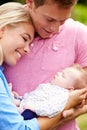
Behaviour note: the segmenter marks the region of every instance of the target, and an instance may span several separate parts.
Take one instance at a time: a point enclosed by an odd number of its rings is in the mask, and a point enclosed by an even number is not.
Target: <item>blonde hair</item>
[[[19,24],[17,23],[26,22],[30,22],[31,24],[31,21],[29,13],[24,7],[21,3],[15,2],[10,2],[6,3],[0,6],[0,29],[6,26],[16,26]],[[3,60],[3,52],[0,46],[0,66],[2,64]]]

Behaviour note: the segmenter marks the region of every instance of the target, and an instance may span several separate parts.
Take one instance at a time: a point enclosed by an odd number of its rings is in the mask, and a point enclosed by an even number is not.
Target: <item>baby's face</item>
[[[57,73],[51,83],[57,85],[58,85],[65,88],[69,87],[72,88],[76,82],[77,80],[81,78],[81,73],[78,69],[71,67],[67,68],[66,69],[62,71]]]

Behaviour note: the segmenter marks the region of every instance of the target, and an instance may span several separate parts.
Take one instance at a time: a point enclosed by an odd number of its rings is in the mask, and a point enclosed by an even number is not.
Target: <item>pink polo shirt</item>
[[[4,66],[6,67],[5,71],[5,75],[9,83],[10,81],[13,85],[13,89],[17,91],[20,95],[22,95],[26,92],[30,91],[34,89],[41,83],[45,83],[49,82],[56,73],[67,67],[72,65],[74,63],[79,63],[82,67],[87,66],[87,27],[78,22],[73,21],[72,19],[68,19],[65,23],[60,30],[60,33],[56,34],[51,38],[49,39],[43,39],[39,38],[39,37],[34,40],[31,45],[31,52],[25,56],[20,60],[16,66],[12,67]],[[77,126],[75,121],[74,120],[66,124],[59,128],[57,129],[60,130],[78,130]]]

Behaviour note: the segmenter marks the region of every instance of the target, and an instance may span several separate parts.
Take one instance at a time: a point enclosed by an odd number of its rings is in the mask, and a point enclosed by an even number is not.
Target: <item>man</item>
[[[62,1],[62,2],[59,0],[55,1],[57,0],[43,0],[45,1],[37,0],[28,0],[26,1],[27,3],[27,8],[30,14],[34,25],[37,33],[43,38],[48,38],[52,37],[52,35],[59,32],[59,26],[62,25],[65,21],[67,19],[71,16],[71,12],[74,5],[76,4],[77,0],[72,0]]]
[[[31,53],[23,58],[21,60],[17,65],[17,66],[10,68],[6,67],[5,75],[8,80],[8,82],[12,82],[14,89],[15,90],[21,95],[26,92],[34,89],[41,83],[45,83],[50,81],[57,71],[60,71],[65,68],[72,65],[74,63],[79,63],[86,71],[87,69],[87,44],[86,40],[87,36],[87,27],[78,22],[76,22],[68,18],[71,16],[71,12],[73,8],[77,1],[78,0],[27,0],[27,7],[26,7],[29,12],[33,22],[35,28],[37,33],[40,37],[36,38],[31,45]],[[63,119],[54,126],[57,127],[58,125],[58,130],[68,130],[68,129],[72,130],[76,130],[80,129],[78,128],[76,123],[73,119],[79,115],[85,113],[87,109],[87,108],[86,104],[81,110],[81,108],[77,109],[74,109],[73,108],[74,112],[73,116],[69,116],[68,118]],[[63,126],[59,125],[65,124]],[[67,122],[66,124],[63,123]],[[56,121],[57,122],[57,118]]]

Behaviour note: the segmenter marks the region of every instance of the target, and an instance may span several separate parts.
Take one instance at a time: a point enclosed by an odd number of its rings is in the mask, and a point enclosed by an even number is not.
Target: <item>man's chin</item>
[[[52,37],[54,35],[52,34],[50,35],[40,35],[40,37],[44,39],[48,39]]]

